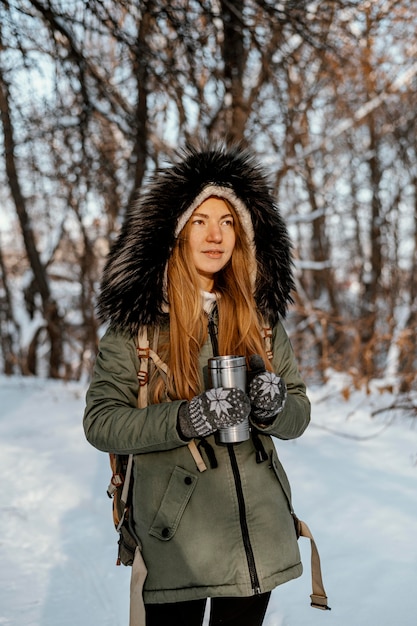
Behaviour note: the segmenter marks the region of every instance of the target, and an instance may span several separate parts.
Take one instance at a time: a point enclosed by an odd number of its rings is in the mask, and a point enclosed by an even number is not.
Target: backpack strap
[[[138,400],[138,407],[141,408],[147,406],[148,397],[147,399],[149,376],[149,358],[153,365],[157,368],[164,379],[166,380],[168,372],[168,365],[162,361],[156,351],[157,350],[159,334],[159,327],[155,328],[153,340],[153,349],[149,348],[148,330],[145,325],[138,330],[138,337],[137,352],[140,362],[138,374],[139,383]],[[197,469],[202,472],[208,469],[200,453],[194,440],[191,440],[188,444],[189,450],[196,464]]]
[[[139,383],[138,398],[137,404],[139,408],[144,408],[148,405],[147,392],[147,388],[149,379],[148,364],[150,353],[149,343],[147,335],[147,326],[139,328],[137,342],[137,355],[139,359],[139,369],[137,375]]]
[[[310,539],[311,547],[311,568],[312,582],[311,607],[323,610],[331,610],[327,603],[328,601],[322,579],[320,559],[316,543],[310,530],[306,523],[298,519],[293,512],[294,523],[296,527],[297,537],[301,536]]]
[[[264,340],[265,350],[269,361],[272,361],[273,356],[272,347],[272,328],[268,325],[264,325],[262,328],[262,335]],[[266,324],[266,320],[264,320],[264,324]]]
[[[129,622],[129,626],[146,626],[146,615],[145,606],[143,600],[143,587],[147,574],[147,569],[143,559],[140,547],[136,546],[135,553],[132,565],[130,588],[130,601]]]

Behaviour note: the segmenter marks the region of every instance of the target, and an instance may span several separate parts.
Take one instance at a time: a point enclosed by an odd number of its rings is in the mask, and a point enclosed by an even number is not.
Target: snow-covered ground
[[[265,626],[414,626],[417,622],[417,420],[387,411],[371,417],[373,410],[390,405],[392,397],[375,389],[369,395],[355,391],[346,402],[339,391],[345,381],[334,376],[327,385],[309,390],[313,406],[313,423],[300,440],[276,443],[291,482],[296,513],[309,524],[320,550],[324,582],[332,611],[326,612],[310,608],[310,541],[302,538],[300,542],[305,571],[301,578],[273,591]],[[83,384],[0,376],[0,458],[1,462],[0,525],[0,624],[14,626],[128,626],[129,568],[115,566],[117,536],[111,522],[111,503],[106,494],[109,472],[107,455],[96,451],[85,441],[81,425],[85,388]]]

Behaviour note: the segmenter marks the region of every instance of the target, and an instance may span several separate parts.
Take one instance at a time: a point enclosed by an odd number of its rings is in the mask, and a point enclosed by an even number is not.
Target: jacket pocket
[[[289,481],[285,471],[277,456],[276,450],[272,450],[270,454],[270,463],[273,470],[277,478],[286,497],[288,504],[290,512],[293,513],[291,490]]]
[[[184,511],[197,483],[198,478],[197,475],[190,472],[177,466],[173,471],[166,490],[149,532],[149,534],[163,541],[168,541],[174,536],[179,524]]]

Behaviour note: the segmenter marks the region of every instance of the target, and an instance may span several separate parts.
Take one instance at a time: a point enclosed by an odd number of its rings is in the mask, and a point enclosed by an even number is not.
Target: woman
[[[292,516],[290,488],[271,436],[286,440],[302,435],[310,420],[310,405],[281,318],[285,316],[293,286],[291,252],[287,230],[274,203],[264,173],[247,152],[236,147],[229,149],[216,146],[203,149],[187,148],[175,165],[157,173],[144,195],[133,204],[106,264],[99,301],[100,318],[110,324],[101,344],[87,398],[84,425],[87,440],[102,451],[134,455],[132,503],[134,531],[140,542],[148,572],[143,591],[148,626],[201,626],[207,598],[211,598],[211,625],[262,625],[272,588],[301,575],[302,568]],[[245,356],[249,368],[247,389],[216,389],[214,402],[207,372],[207,361],[215,354]],[[146,408],[137,408],[139,363],[136,336],[145,326],[155,338],[157,355],[169,366],[167,376],[161,376],[157,367],[151,370]],[[220,443],[217,429],[241,424],[248,416],[251,424],[250,438],[240,443]],[[188,443],[195,441],[206,471],[199,471]]]

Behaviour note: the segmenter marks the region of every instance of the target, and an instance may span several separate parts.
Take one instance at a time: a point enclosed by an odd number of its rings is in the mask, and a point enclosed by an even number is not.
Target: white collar
[[[216,293],[208,292],[203,290],[201,291],[202,299],[202,303],[204,311],[208,314],[211,312],[217,300],[217,295]]]

